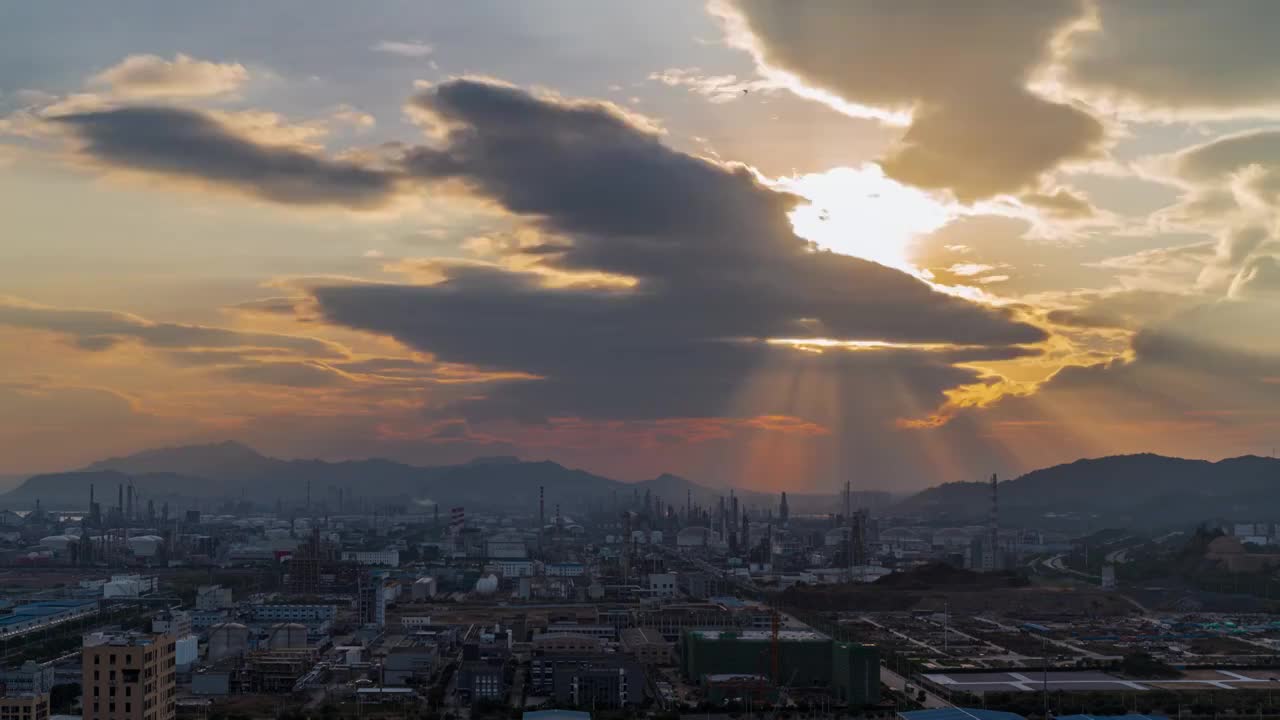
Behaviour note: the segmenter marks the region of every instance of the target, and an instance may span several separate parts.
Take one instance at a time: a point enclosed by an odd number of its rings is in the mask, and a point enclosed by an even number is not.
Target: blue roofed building
[[[0,617],[0,637],[11,638],[40,630],[65,622],[89,617],[98,613],[98,604],[96,600],[65,599],[41,601],[15,606],[11,612]]]

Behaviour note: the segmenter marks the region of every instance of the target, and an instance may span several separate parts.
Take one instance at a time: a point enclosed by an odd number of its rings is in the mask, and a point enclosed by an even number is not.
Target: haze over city
[[[912,491],[945,482],[1010,476],[1083,457],[1147,452],[1210,460],[1271,452],[1280,430],[1280,244],[1276,237],[1280,182],[1280,54],[1273,45],[1280,5],[1270,2],[769,2],[762,0],[579,2],[473,0],[454,3],[4,3],[0,18],[0,476],[62,471],[142,450],[234,440],[278,458],[378,459],[441,466],[493,455],[548,460],[630,482],[672,472],[705,484],[832,494],[852,479],[863,490]]]

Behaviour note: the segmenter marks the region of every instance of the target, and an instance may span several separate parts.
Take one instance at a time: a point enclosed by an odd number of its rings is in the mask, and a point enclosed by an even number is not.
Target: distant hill
[[[214,444],[186,446],[148,450],[124,457],[116,457],[95,462],[86,467],[85,471],[101,471],[108,470],[132,474],[142,474],[162,472],[176,472],[208,478],[231,477],[260,477],[281,469],[288,462],[270,458],[241,443],[228,441]]]
[[[337,510],[339,489],[346,509],[363,499],[394,500],[426,506],[462,506],[531,510],[537,507],[539,486],[545,488],[548,515],[558,503],[565,512],[609,508],[614,500],[625,501],[634,493],[649,493],[682,508],[688,494],[705,507],[721,492],[669,474],[641,483],[626,483],[548,461],[528,462],[511,456],[482,457],[461,465],[426,467],[379,459],[332,462],[317,460],[285,460],[268,457],[241,443],[221,443],[156,449],[94,462],[81,470],[32,476],[0,497],[0,507],[26,508],[41,500],[46,507],[87,508],[91,484],[104,508],[115,505],[120,488],[132,485],[141,496],[159,503],[167,501],[208,506],[210,501],[247,499],[268,507],[278,500],[294,508],[310,494],[313,502]],[[758,495],[758,502],[776,502],[776,496]]]
[[[213,500],[246,499],[268,507],[278,500],[295,508],[310,493],[313,502],[336,510],[340,488],[347,508],[360,499],[392,499],[421,506],[462,506],[531,510],[537,507],[539,486],[545,488],[548,516],[558,503],[565,512],[626,506],[632,497],[645,495],[682,510],[688,500],[702,507],[714,507],[729,488],[709,487],[670,473],[636,483],[623,482],[549,461],[524,461],[512,456],[481,457],[460,465],[422,467],[381,459],[330,462],[318,460],[284,460],[266,456],[239,442],[221,443],[162,448],[95,462],[78,471],[33,476],[0,497],[0,507],[30,507],[38,498],[48,507],[86,508],[91,484],[104,508],[114,505],[119,488],[131,484],[148,500],[207,504]],[[829,513],[837,506],[832,495],[790,494],[789,503],[793,513]],[[778,494],[735,490],[744,506],[777,507]],[[855,503],[876,508],[886,507],[893,499],[887,492],[856,493]]]
[[[1031,472],[1016,479],[998,483],[1000,516],[1017,522],[1052,515],[1094,516],[1099,522],[1129,524],[1150,527],[1199,522],[1216,517],[1267,520],[1280,511],[1280,460],[1255,456],[1244,456],[1215,462],[1142,454],[1080,460]],[[893,506],[893,512],[961,522],[983,521],[990,507],[990,486],[986,482],[947,483],[921,492]]]

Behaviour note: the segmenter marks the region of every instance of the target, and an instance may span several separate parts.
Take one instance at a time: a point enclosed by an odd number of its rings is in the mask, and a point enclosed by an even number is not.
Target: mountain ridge
[[[0,498],[0,506],[42,501],[72,507],[87,507],[90,484],[104,508],[114,504],[121,487],[131,486],[149,499],[200,505],[218,499],[248,498],[262,505],[298,501],[311,495],[317,503],[338,504],[337,489],[342,488],[345,497],[396,498],[406,502],[515,508],[536,508],[539,487],[546,487],[548,504],[576,510],[589,506],[602,509],[627,505],[629,495],[647,494],[681,510],[689,500],[704,508],[713,506],[730,489],[712,487],[669,473],[636,482],[624,482],[548,460],[527,461],[511,456],[479,457],[458,465],[418,466],[380,458],[336,461],[313,459],[286,460],[270,457],[241,442],[225,442],[158,448],[96,461],[74,471],[33,475]],[[793,512],[830,512],[832,495],[790,494]],[[735,489],[744,504],[776,505],[777,494]],[[888,493],[867,493],[868,501],[885,505],[890,499]]]

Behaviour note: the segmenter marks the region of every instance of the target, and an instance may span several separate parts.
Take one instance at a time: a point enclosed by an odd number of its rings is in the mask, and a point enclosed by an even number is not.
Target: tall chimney
[[[990,570],[994,570],[999,569],[997,564],[998,530],[998,482],[997,475],[993,473],[990,480],[991,488],[991,503],[988,532],[989,534]]]
[[[538,527],[540,531],[545,525],[545,486],[539,486],[539,523]]]

